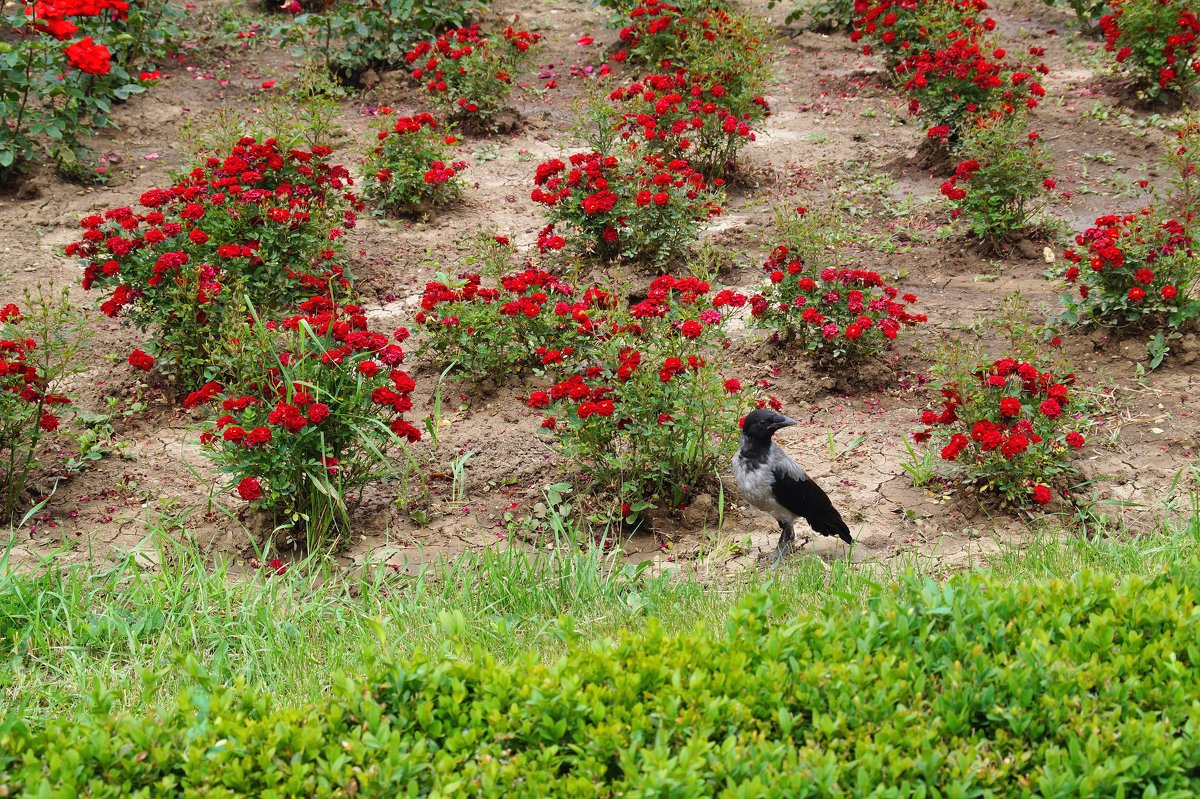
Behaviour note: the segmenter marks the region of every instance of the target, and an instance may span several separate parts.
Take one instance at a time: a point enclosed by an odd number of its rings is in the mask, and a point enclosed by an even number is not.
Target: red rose
[[[703,328],[701,324],[694,320],[686,320],[681,327],[681,334],[685,337],[691,339],[697,338],[703,333]]]
[[[1000,414],[1009,418],[1019,415],[1021,412],[1021,404],[1018,399],[1010,397],[1006,397],[1000,400]]]
[[[1060,416],[1062,412],[1062,408],[1058,402],[1052,399],[1047,399],[1041,403],[1040,408],[1042,413],[1051,418],[1056,418]]]
[[[730,379],[725,381],[724,386],[725,390],[730,393],[737,393],[741,388],[740,380],[735,379]]]
[[[149,371],[154,365],[155,359],[140,349],[135,349],[128,357],[128,362],[130,366],[143,371]]]
[[[1048,487],[1038,484],[1032,490],[1032,499],[1039,504],[1047,504],[1053,499],[1053,495]]]
[[[307,415],[310,421],[314,423],[320,423],[327,419],[330,415],[330,411],[327,405],[323,403],[314,403],[308,409]]]
[[[111,70],[110,53],[105,46],[95,44],[91,36],[63,48],[63,52],[67,57],[69,63],[87,74],[104,75]]]
[[[248,502],[258,499],[262,496],[262,491],[260,483],[257,478],[251,477],[247,477],[240,481],[237,487],[237,492],[242,499]]]
[[[1067,444],[1073,448],[1078,449],[1085,445],[1085,438],[1079,432],[1070,432],[1065,438]]]

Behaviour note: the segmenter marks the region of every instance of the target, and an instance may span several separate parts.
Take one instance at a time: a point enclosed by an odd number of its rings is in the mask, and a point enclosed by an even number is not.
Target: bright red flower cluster
[[[140,198],[143,212],[121,207],[82,219],[83,237],[66,247],[66,253],[84,262],[83,288],[109,288],[113,292],[100,308],[111,317],[128,308],[139,327],[159,329],[159,351],[178,372],[198,372],[188,359],[206,360],[215,349],[213,338],[236,311],[242,292],[259,309],[289,306],[316,291],[347,290],[349,280],[335,260],[344,230],[355,226],[358,201],[347,189],[352,182],[346,168],[328,163],[329,147],[282,152],[273,139],[262,143],[246,137],[224,158],[212,157],[175,186],[144,192]]]
[[[1169,317],[1170,324],[1177,325],[1198,312],[1190,291],[1197,278],[1194,241],[1184,221],[1147,210],[1137,214],[1101,216],[1093,226],[1075,238],[1080,248],[1064,251],[1064,258],[1071,264],[1064,273],[1066,282],[1078,285],[1080,300],[1073,312],[1110,324],[1130,323],[1157,316]]]
[[[239,480],[237,493],[248,502],[266,498],[264,508],[292,501],[297,491],[297,476],[316,468],[330,477],[352,482],[363,477],[364,462],[372,461],[374,444],[363,442],[363,429],[384,425],[397,437],[411,442],[420,441],[422,433],[402,416],[411,409],[415,381],[400,366],[406,356],[400,345],[409,335],[403,327],[390,336],[370,330],[362,307],[350,304],[337,306],[326,297],[316,295],[300,305],[301,313],[264,326],[271,341],[283,346],[278,351],[278,365],[268,367],[264,375],[224,391],[213,383],[188,398],[189,406],[218,401],[222,413],[201,436],[201,443]],[[264,493],[263,483],[275,489],[275,493]]]
[[[474,378],[493,377],[498,379],[525,366],[548,368],[561,363],[574,351],[576,345],[595,333],[596,312],[612,307],[614,298],[596,287],[590,287],[577,297],[575,288],[554,275],[533,267],[501,276],[499,288],[484,287],[479,273],[461,274],[457,281],[442,280],[427,282],[416,319],[429,333],[424,348],[436,353],[443,362],[457,362],[463,371]]]
[[[867,38],[886,55],[897,79],[910,95],[909,112],[930,119],[929,138],[952,138],[982,117],[1010,114],[1019,109],[1036,107],[1046,92],[1036,76],[1050,72],[1044,63],[1012,64],[1008,52],[987,42],[987,35],[996,27],[992,18],[976,16],[987,10],[984,0],[856,0],[855,41]],[[1040,48],[1030,47],[1031,56],[1041,55]],[[863,52],[871,53],[874,45],[866,44]]]
[[[1200,14],[1193,3],[1180,0],[1111,0],[1112,12],[1099,19],[1099,26],[1106,39],[1105,50],[1116,53],[1116,59],[1154,96],[1167,92],[1184,94],[1191,85],[1200,80]]]
[[[650,74],[635,82],[615,89],[608,96],[620,116],[616,126],[622,139],[637,143],[641,149],[668,157],[682,157],[706,175],[720,175],[743,144],[757,139],[752,126],[769,113],[769,106],[762,96],[754,97],[756,113],[746,112],[739,114],[727,107],[728,90],[719,82],[681,70],[672,73]]]
[[[41,33],[45,33],[60,41],[67,41],[80,29],[69,18],[73,17],[92,18],[107,16],[111,19],[124,19],[130,6],[125,0],[37,0],[26,5],[24,11],[26,18],[33,21],[33,27]],[[107,68],[109,56],[105,49],[104,60],[105,70],[94,74],[104,74],[108,72]],[[76,44],[89,43],[82,49],[86,51],[93,43],[91,36]],[[68,58],[75,62],[67,52]],[[63,50],[70,51],[70,47]]]
[[[886,284],[879,273],[867,270],[825,268],[815,275],[809,273],[801,262],[790,259],[788,248],[780,246],[764,264],[769,280],[768,288],[750,298],[752,317],[759,323],[797,336],[801,346],[822,358],[838,361],[875,353],[897,338],[900,329],[927,322],[926,315],[912,313],[908,308],[918,300],[912,293],[901,294],[896,287]]]
[[[713,295],[711,285],[695,277],[667,275],[655,279],[646,290],[644,299],[628,309],[608,308],[594,326],[590,338],[579,339],[564,359],[565,377],[555,378],[548,388],[531,393],[525,403],[543,413],[541,428],[554,432],[569,459],[584,464],[596,488],[621,502],[623,497],[636,497],[635,507],[677,507],[689,498],[689,488],[729,455],[736,431],[735,422],[747,403],[737,379],[724,379],[709,358],[709,344],[724,341],[725,308],[744,304],[745,298],[726,288]]]
[[[937,436],[941,442],[941,459],[957,464],[970,482],[1019,502],[1048,503],[1053,495],[1045,483],[1069,472],[1071,454],[1087,442],[1080,431],[1088,424],[1074,389],[1075,377],[1045,372],[1030,363],[1004,357],[974,375],[966,385],[952,384],[943,387],[940,409],[925,411],[919,419],[925,428],[915,433],[913,439],[921,443]]]
[[[106,75],[111,69],[111,55],[107,47],[95,43],[91,37],[87,37],[62,49],[70,64],[85,73],[93,75]]]
[[[48,393],[45,378],[29,360],[29,356],[36,347],[36,341],[19,337],[19,331],[12,327],[21,321],[22,315],[17,305],[9,304],[0,308],[0,324],[8,328],[0,328],[0,410],[4,410],[5,418],[0,428],[8,434],[20,435],[23,431],[9,427],[30,413],[34,413],[30,424],[36,421],[41,430],[49,432],[59,428],[59,419],[53,412],[54,406],[69,404],[70,400],[66,396]],[[16,441],[0,441],[6,451],[18,445]],[[6,332],[13,337],[5,337]]]
[[[579,247],[603,258],[624,257],[660,259],[673,255],[694,237],[699,223],[722,212],[702,175],[681,159],[668,160],[658,155],[619,158],[594,152],[572,154],[566,162],[556,158],[537,166],[531,199],[550,208],[551,224],[539,234],[539,248],[544,252],[563,248],[567,241],[555,232],[556,224],[564,223]]]
[[[454,136],[444,136],[438,133],[438,122],[432,114],[422,113],[397,118],[394,123],[390,122],[391,108],[385,108],[380,111],[385,123],[376,133],[377,143],[365,160],[364,197],[391,211],[408,214],[450,204],[461,195],[462,185],[456,176],[468,165],[462,160],[451,161],[448,146],[458,141]]]

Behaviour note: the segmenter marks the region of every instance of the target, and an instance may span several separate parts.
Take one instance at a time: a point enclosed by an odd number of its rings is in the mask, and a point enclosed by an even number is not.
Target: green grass
[[[913,558],[866,566],[796,556],[778,573],[764,568],[732,580],[676,575],[654,576],[592,548],[560,546],[552,550],[488,552],[428,567],[415,577],[371,568],[352,576],[315,558],[280,576],[210,565],[193,551],[174,544],[162,550],[162,566],[151,570],[129,559],[105,568],[81,567],[20,573],[0,561],[0,707],[32,724],[77,711],[80,696],[103,697],[121,707],[145,707],[172,700],[191,682],[181,664],[189,654],[220,679],[243,678],[252,687],[268,690],[281,705],[297,705],[323,697],[338,673],[357,673],[382,650],[392,655],[440,651],[451,637],[508,661],[530,651],[550,659],[562,654],[572,636],[591,642],[611,637],[623,628],[641,629],[652,616],[668,632],[688,630],[698,624],[719,622],[739,599],[771,582],[783,617],[811,609],[836,614],[850,604],[860,605],[910,573],[939,577],[934,564]],[[1193,513],[1179,528],[1140,538],[1041,537],[1019,550],[1007,550],[976,569],[1013,581],[1069,576],[1088,566],[1113,575],[1147,574],[1195,553],[1200,542],[1200,514]]]

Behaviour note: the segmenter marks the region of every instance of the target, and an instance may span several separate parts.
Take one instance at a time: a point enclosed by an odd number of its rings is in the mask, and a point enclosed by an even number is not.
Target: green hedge
[[[1200,578],[1189,562],[1149,580],[1084,574],[1070,580],[1017,586],[965,576],[944,584],[914,582],[868,603],[868,607],[786,619],[772,618],[769,596],[746,602],[731,614],[724,629],[669,637],[654,627],[608,644],[576,647],[556,663],[501,663],[485,655],[448,648],[444,655],[376,666],[371,680],[343,680],[326,703],[300,709],[276,708],[271,698],[236,685],[205,684],[182,697],[178,707],[153,718],[88,712],[32,731],[15,726],[0,735],[0,796],[61,797],[590,797],[1194,797],[1200,794]]]

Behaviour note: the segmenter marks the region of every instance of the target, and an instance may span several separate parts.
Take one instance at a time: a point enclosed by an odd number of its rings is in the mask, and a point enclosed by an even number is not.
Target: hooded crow
[[[733,459],[733,470],[738,486],[749,503],[777,520],[782,532],[775,554],[775,563],[780,562],[790,551],[795,536],[793,525],[796,519],[803,518],[813,530],[825,536],[837,536],[847,543],[853,543],[850,530],[823,490],[813,482],[802,467],[771,440],[775,432],[797,422],[769,409],[758,409],[745,417],[738,451]]]

